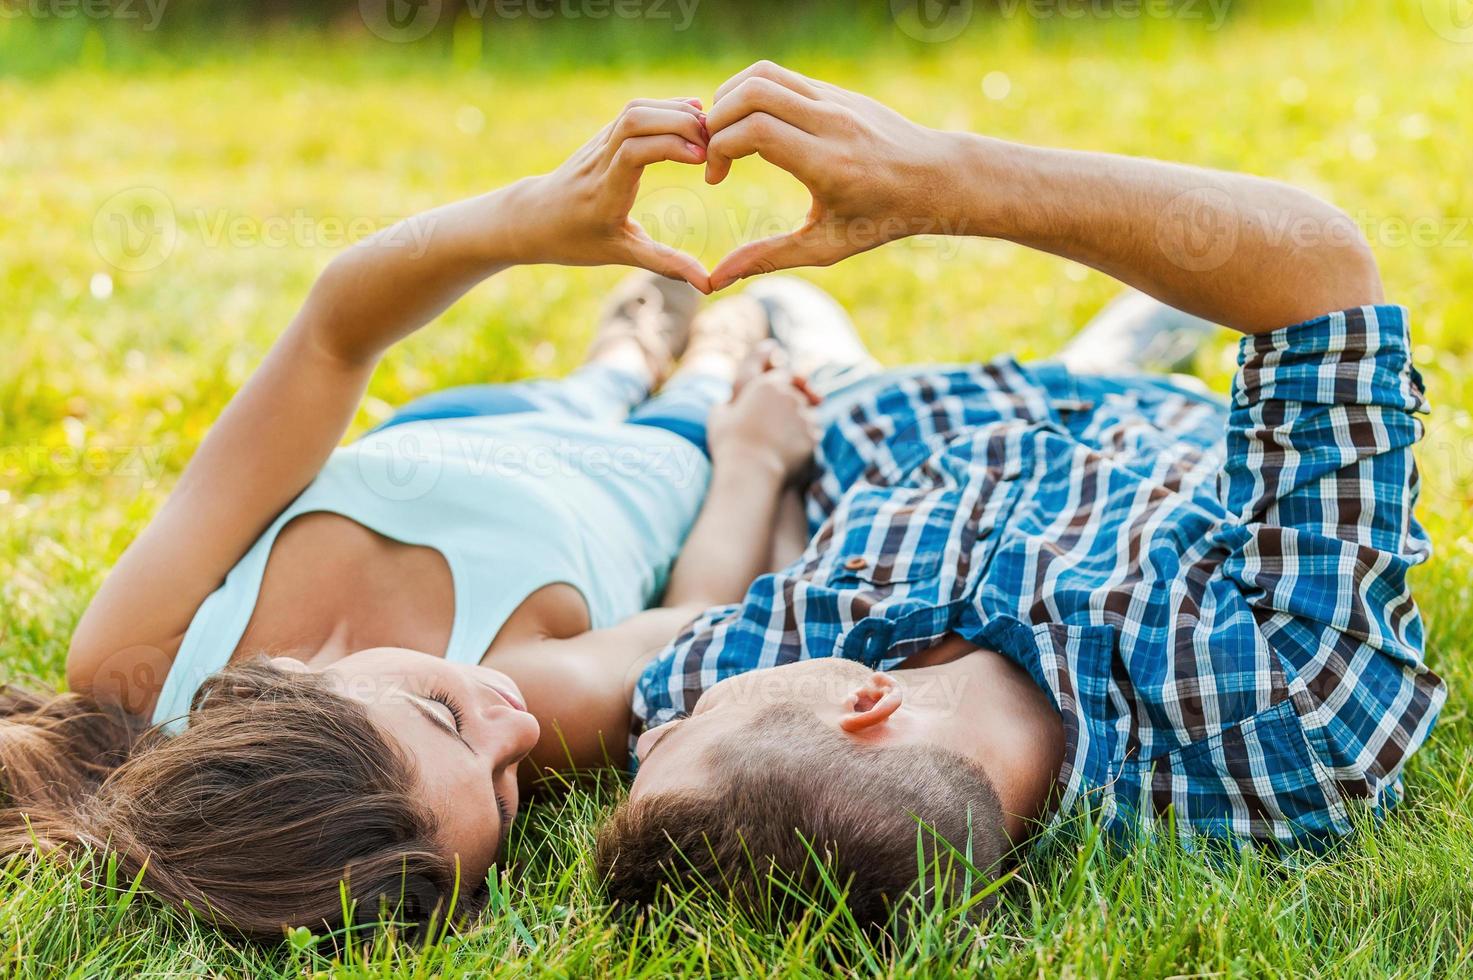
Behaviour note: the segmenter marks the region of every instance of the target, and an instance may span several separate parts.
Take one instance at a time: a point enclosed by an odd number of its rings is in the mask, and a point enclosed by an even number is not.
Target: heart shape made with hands
[[[736,180],[726,176],[717,185],[697,186],[681,171],[669,166],[647,174],[629,218],[643,228],[661,249],[668,248],[695,264],[701,264],[707,277],[704,282],[691,282],[703,292],[714,292],[757,272],[742,272],[741,249],[784,237],[802,226],[805,206],[811,209],[810,196],[801,186],[794,187],[779,168],[761,167],[743,171]],[[715,253],[720,259],[706,266],[696,256],[709,262]]]
[[[738,245],[706,273],[704,282],[694,272],[700,264],[680,248],[705,244],[693,241],[709,223],[709,207],[697,192],[676,185],[658,189],[631,205],[630,224],[663,258],[663,265],[705,292],[718,290],[749,276],[800,266],[826,266],[898,238],[930,230],[917,224],[911,199],[925,183],[920,163],[925,162],[928,131],[870,98],[806,77],[764,60],[733,76],[719,88],[708,112],[697,99],[680,100],[696,108],[703,145],[688,144],[688,155],[663,159],[704,166],[707,185],[725,182],[735,160],[755,154],[797,179],[811,195],[808,213],[795,229]],[[678,244],[653,241],[643,229],[648,222]]]

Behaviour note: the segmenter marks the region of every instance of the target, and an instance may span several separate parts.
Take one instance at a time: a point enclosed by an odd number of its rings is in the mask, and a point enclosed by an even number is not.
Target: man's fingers
[[[717,91],[713,103],[713,107],[727,94],[747,79],[755,77],[768,79],[809,98],[819,98],[819,89],[813,81],[798,73],[767,60],[761,60],[728,79]]]
[[[708,131],[714,135],[754,112],[762,111],[810,134],[818,134],[827,113],[833,111],[823,103],[799,94],[766,78],[753,77],[744,81],[713,105],[707,119]]]
[[[765,112],[755,112],[729,125],[719,133],[712,136],[707,146],[708,160],[706,171],[707,184],[718,184],[727,176],[732,161],[756,153],[775,165],[796,175],[796,170],[804,159],[814,160],[821,147],[819,141],[805,132]]]
[[[703,293],[711,293],[710,279],[703,265],[692,256],[651,239],[641,229],[633,232],[629,244],[629,263],[667,277],[686,281]]]
[[[707,151],[702,147],[678,135],[665,134],[631,138],[620,143],[611,158],[610,167],[635,176],[646,166],[661,161],[670,161],[697,164],[707,160]]]
[[[738,247],[722,259],[710,274],[710,283],[713,291],[725,288],[733,282],[753,275],[802,266],[816,264],[815,255],[800,240],[798,232],[760,240]]]

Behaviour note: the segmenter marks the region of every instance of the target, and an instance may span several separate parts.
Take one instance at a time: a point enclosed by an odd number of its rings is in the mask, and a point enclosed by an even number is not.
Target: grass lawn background
[[[1440,725],[1408,770],[1408,802],[1387,822],[1328,859],[1202,858],[1166,841],[1111,855],[1083,832],[1063,836],[1019,869],[997,910],[973,930],[943,909],[920,913],[906,942],[867,942],[822,907],[798,930],[771,933],[707,903],[618,929],[583,872],[592,823],[618,789],[578,793],[530,806],[485,923],[427,946],[390,938],[347,945],[305,935],[279,950],[252,949],[130,896],[86,890],[66,871],[14,863],[0,870],[0,973],[266,974],[329,970],[380,976],[549,970],[570,974],[993,970],[1007,976],[1216,974],[1433,975],[1473,971],[1473,729],[1466,718],[1473,574],[1473,361],[1466,336],[1473,308],[1473,48],[1433,29],[1440,3],[1325,4],[1249,10],[1213,32],[1200,21],[984,17],[950,43],[920,44],[873,15],[751,25],[734,41],[709,28],[678,35],[665,24],[586,26],[465,25],[416,45],[390,45],[348,30],[153,37],[0,18],[0,677],[60,678],[69,633],[109,565],[152,514],[224,402],[252,370],[332,253],[366,228],[554,166],[634,96],[703,95],[756,57],[782,55],[794,68],[871,94],[921,122],[1027,141],[1163,157],[1280,177],[1320,192],[1359,220],[1379,256],[1390,299],[1411,307],[1416,355],[1434,406],[1421,456],[1426,481],[1421,512],[1437,554],[1414,578],[1429,629],[1429,659],[1452,688]],[[883,362],[1047,356],[1117,290],[1109,280],[1084,268],[993,241],[912,240],[807,275],[841,299]],[[578,363],[602,296],[619,270],[516,269],[486,284],[384,361],[357,424],[370,425],[402,400],[444,385],[560,373]],[[649,170],[640,207],[652,232],[713,264],[735,242],[792,225],[807,203],[797,182],[753,158],[715,190],[674,164]],[[1235,351],[1228,337],[1198,360],[1201,376],[1225,392]]]

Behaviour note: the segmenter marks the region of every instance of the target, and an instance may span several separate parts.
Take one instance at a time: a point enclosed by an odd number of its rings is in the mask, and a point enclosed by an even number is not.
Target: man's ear
[[[845,709],[839,720],[840,728],[847,732],[856,733],[874,728],[888,720],[901,705],[903,700],[903,689],[892,677],[882,672],[875,672],[859,687],[850,694]]]

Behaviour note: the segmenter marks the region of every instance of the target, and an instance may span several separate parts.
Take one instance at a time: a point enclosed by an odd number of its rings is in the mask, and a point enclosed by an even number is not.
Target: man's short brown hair
[[[973,890],[983,886],[1010,849],[996,793],[982,769],[956,753],[935,746],[868,746],[823,725],[812,712],[796,705],[778,705],[760,714],[749,738],[711,751],[706,758],[716,776],[710,790],[661,793],[621,804],[598,831],[594,862],[612,900],[641,906],[655,903],[664,883],[679,889],[709,887],[759,915],[784,917],[802,910],[787,890],[817,896],[824,866],[836,886],[847,889],[848,910],[863,927],[886,924],[897,901],[919,892],[941,888],[951,900],[964,900],[965,865],[953,859],[965,854],[984,877],[970,876]],[[774,878],[788,887],[771,887]]]

